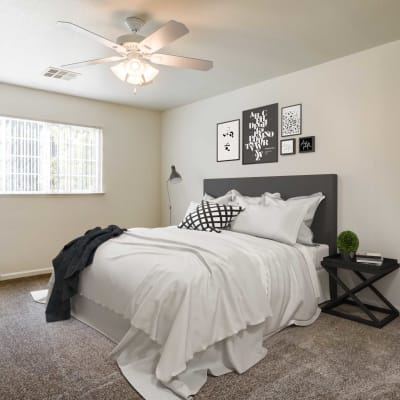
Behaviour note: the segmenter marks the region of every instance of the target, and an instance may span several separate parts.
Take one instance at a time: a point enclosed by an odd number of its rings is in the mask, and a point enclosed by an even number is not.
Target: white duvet
[[[140,228],[130,229],[124,234],[103,244],[97,251],[92,265],[81,274],[80,294],[130,319],[131,328],[113,352],[123,372],[131,382],[145,360],[146,371],[152,373],[156,387],[167,387],[183,398],[187,398],[198,391],[205,380],[207,369],[218,375],[233,369],[242,372],[263,358],[267,352],[262,347],[262,333],[270,333],[292,323],[305,324],[312,322],[318,316],[316,275],[315,267],[299,246],[295,247],[268,240],[231,232],[214,233],[184,230],[171,227],[152,229]],[[155,390],[153,396],[143,393],[146,399],[168,398]],[[218,357],[229,353],[231,360],[218,365]],[[248,353],[241,362],[239,352],[244,349]]]

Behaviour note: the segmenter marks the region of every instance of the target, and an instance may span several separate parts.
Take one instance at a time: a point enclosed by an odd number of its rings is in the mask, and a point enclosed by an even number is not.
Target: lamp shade
[[[168,181],[171,183],[178,183],[182,181],[182,177],[181,176],[177,171],[174,165],[171,166],[171,172]]]

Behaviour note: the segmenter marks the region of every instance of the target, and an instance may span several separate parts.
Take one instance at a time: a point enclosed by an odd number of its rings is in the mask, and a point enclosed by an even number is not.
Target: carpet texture
[[[211,377],[194,400],[298,400],[302,399],[341,400],[361,400],[400,399],[400,319],[398,318],[381,330],[324,314],[310,327],[290,327],[270,338],[266,345],[269,351],[267,357],[243,375],[233,373],[217,378]],[[137,400],[142,399],[122,376],[115,362],[108,357],[115,344],[97,332],[74,319],[46,325],[43,305],[34,302],[28,292],[45,288],[48,277],[36,277],[0,283],[0,399],[14,400],[70,400],[74,399],[97,400]]]

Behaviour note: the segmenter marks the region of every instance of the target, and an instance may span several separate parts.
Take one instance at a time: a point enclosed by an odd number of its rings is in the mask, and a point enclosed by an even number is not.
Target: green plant
[[[356,252],[359,246],[359,240],[357,236],[354,232],[350,231],[342,231],[337,238],[337,247],[340,251],[342,253],[347,253]]]

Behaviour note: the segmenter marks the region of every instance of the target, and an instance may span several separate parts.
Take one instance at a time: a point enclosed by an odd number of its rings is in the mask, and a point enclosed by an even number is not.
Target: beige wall
[[[15,276],[7,274],[50,267],[52,259],[66,242],[94,226],[102,226],[113,223],[123,227],[142,226],[158,226],[160,221],[160,113],[123,106],[8,85],[0,84],[0,115],[5,115],[78,124],[98,126],[103,128],[104,170],[104,183],[105,195],[35,196],[0,196],[0,278]]]
[[[182,217],[189,201],[199,199],[202,193],[202,182],[204,178],[223,177],[337,173],[339,177],[339,229],[351,229],[359,234],[362,249],[379,251],[390,257],[400,258],[400,180],[400,131],[399,124],[400,102],[400,41],[392,43],[271,80],[165,112],[162,117],[162,182],[167,179],[170,164],[175,164],[184,180],[180,185],[172,187],[172,196],[175,209],[175,223]],[[254,165],[242,165],[240,161],[216,163],[216,123],[239,118],[243,110],[276,102],[281,106],[303,103],[303,135],[316,135],[316,153],[280,157],[279,163]],[[400,273],[387,278],[382,286],[389,297],[400,306]],[[164,188],[163,195],[163,222],[167,223],[167,208]]]

